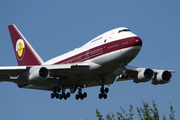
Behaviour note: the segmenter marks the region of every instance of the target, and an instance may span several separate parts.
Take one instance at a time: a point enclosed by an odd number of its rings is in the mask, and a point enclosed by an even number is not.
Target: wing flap
[[[50,76],[64,76],[66,77],[74,75],[84,71],[89,68],[89,63],[76,63],[74,64],[61,64],[57,65],[43,66],[46,67],[50,72]]]
[[[0,74],[0,81],[10,81],[10,77],[9,74]]]
[[[104,85],[114,84],[112,83],[115,81],[116,75],[112,74],[105,77]],[[102,84],[102,80],[100,79],[96,79],[98,80],[93,80],[93,81],[88,83],[87,85],[86,83],[86,87],[88,87],[101,86]]]

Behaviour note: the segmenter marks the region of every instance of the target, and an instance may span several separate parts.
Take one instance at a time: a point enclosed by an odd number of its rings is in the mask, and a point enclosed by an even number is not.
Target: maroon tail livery
[[[25,66],[40,65],[44,62],[43,61],[40,57],[32,47],[21,33],[14,24],[8,26],[11,37],[12,42],[14,49],[15,55],[19,66]]]

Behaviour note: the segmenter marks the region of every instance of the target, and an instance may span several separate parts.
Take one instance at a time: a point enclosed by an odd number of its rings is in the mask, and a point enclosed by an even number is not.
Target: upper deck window
[[[119,32],[118,33],[126,31],[131,31],[128,29],[122,29],[124,30],[119,30]]]

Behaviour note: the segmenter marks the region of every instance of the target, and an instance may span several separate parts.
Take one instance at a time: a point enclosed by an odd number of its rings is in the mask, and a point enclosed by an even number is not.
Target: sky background
[[[41,57],[45,61],[81,46],[97,36],[105,32],[118,27],[128,27],[132,32],[136,34],[142,39],[143,43],[142,49],[138,55],[129,65],[139,67],[145,67],[155,69],[166,69],[175,70],[172,81],[167,84],[154,86],[149,82],[136,84],[132,81],[114,82],[109,88],[108,98],[99,100],[98,95],[101,86],[83,89],[83,91],[88,93],[87,99],[82,100],[75,100],[75,94],[71,94],[70,98],[66,100],[51,99],[50,97],[51,91],[46,91],[23,89],[18,88],[15,83],[5,82],[0,82],[0,120],[33,120],[65,119],[90,120],[97,119],[95,112],[97,107],[104,119],[108,113],[120,111],[120,107],[122,107],[128,112],[130,105],[133,105],[134,118],[138,119],[136,107],[142,107],[142,100],[149,103],[152,108],[152,100],[155,101],[159,111],[160,119],[162,119],[164,113],[168,119],[169,118],[171,101],[175,111],[175,118],[180,120],[180,87],[179,72],[180,64],[180,57],[179,53],[180,49],[179,45],[180,43],[180,1],[176,0],[172,1],[153,0],[149,1],[138,0],[136,1],[132,0],[124,1],[120,0],[108,1],[101,0],[97,1],[93,0],[89,1],[70,1],[56,0],[52,1],[48,0],[33,0],[29,1],[23,0],[0,0],[0,39],[1,43],[0,52],[0,66],[16,66],[17,62],[14,53],[7,25],[15,24]]]

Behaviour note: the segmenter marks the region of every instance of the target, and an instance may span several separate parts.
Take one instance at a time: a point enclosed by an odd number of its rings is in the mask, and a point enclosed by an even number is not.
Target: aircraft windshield
[[[128,29],[122,29],[124,30],[119,30],[119,32],[118,33],[126,31],[131,31]]]

